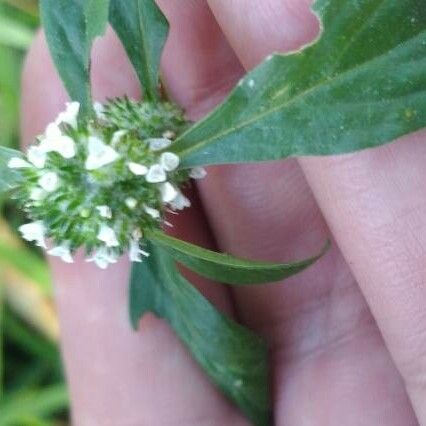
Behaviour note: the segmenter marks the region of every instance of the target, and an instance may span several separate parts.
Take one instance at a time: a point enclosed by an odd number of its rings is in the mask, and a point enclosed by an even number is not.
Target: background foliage
[[[67,424],[67,396],[57,344],[58,338],[58,325],[56,315],[53,308],[51,282],[46,263],[37,251],[24,245],[17,236],[16,229],[23,221],[22,215],[14,209],[13,205],[0,198],[0,426],[62,426]],[[25,52],[39,23],[37,0],[0,0],[0,145],[14,148],[18,147],[18,136],[20,73]]]

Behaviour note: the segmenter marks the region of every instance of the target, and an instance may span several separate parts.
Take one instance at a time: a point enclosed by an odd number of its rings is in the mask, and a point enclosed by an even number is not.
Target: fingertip
[[[267,0],[260,2],[253,0],[237,0],[230,2],[226,0],[207,0],[218,22],[241,61],[246,68],[251,68],[260,62],[269,54],[273,52],[285,52],[297,50],[310,43],[318,36],[320,26],[318,18],[312,10],[312,0]]]

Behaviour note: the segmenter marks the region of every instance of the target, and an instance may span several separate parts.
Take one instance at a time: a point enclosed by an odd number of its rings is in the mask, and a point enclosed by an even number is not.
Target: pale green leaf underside
[[[71,99],[80,102],[83,114],[91,110],[90,71],[90,53],[94,38],[103,34],[107,22],[109,6],[109,0],[41,0],[40,7],[42,21],[50,51],[55,64]]]
[[[239,406],[255,426],[269,426],[269,400],[267,351],[261,340],[252,333],[221,314],[188,282],[180,275],[171,256],[162,249],[148,242],[149,258],[141,263],[134,264],[132,272],[130,292],[130,310],[132,322],[136,328],[141,317],[147,312],[153,312],[158,316],[167,320],[181,340],[186,344],[194,357],[209,376],[224,393]]]
[[[244,259],[236,258],[230,255],[211,251],[183,241],[169,236],[160,231],[153,231],[146,235],[148,239],[168,252],[174,259],[202,276],[222,283],[238,285],[250,285],[273,282],[282,280],[298,273],[309,267],[319,259],[325,251],[325,249],[317,256],[298,262],[282,264],[276,263],[255,261]]]
[[[166,19],[156,4],[154,0],[111,0],[110,21],[115,31],[121,40],[140,80],[145,96],[148,100],[157,100],[159,97],[159,70],[161,55],[168,33],[169,26]]]
[[[13,157],[17,157],[22,158],[22,154],[18,151],[4,147],[0,147],[0,192],[4,192],[12,189],[15,184],[19,182],[19,175],[16,171],[11,169],[7,166],[9,161]]]
[[[298,53],[286,55],[277,54],[271,57],[244,78],[227,99],[210,115],[190,129],[176,141],[174,149],[182,158],[183,166],[275,160],[292,156],[340,154],[377,146],[426,126],[426,4],[424,0],[317,0],[315,7],[323,24],[323,32],[317,42]]]

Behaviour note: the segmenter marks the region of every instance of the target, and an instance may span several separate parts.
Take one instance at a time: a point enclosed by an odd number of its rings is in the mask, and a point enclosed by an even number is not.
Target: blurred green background
[[[6,198],[0,198],[0,404],[0,426],[63,426],[68,424],[67,410],[68,402],[58,347],[58,323],[53,304],[51,282],[47,266],[41,254],[21,241],[16,229],[25,219]],[[14,148],[18,146],[19,129],[20,75],[25,53],[39,24],[37,0],[0,0],[0,145]]]

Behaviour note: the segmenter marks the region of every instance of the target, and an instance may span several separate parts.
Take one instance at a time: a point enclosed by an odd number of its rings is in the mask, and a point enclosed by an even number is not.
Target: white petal
[[[176,136],[175,132],[174,132],[170,130],[167,130],[162,134],[163,138],[170,140],[174,139]]]
[[[34,201],[40,201],[44,200],[47,196],[48,194],[45,190],[38,187],[32,189],[30,195],[30,199]]]
[[[62,137],[58,139],[57,147],[56,147],[54,151],[61,155],[63,158],[68,159],[73,158],[76,154],[76,146],[74,141],[71,137],[67,136],[62,136]]]
[[[64,123],[68,124],[74,128],[77,128],[77,120],[79,112],[80,106],[81,105],[77,102],[66,103],[66,109],[65,111],[60,113],[55,121],[57,125]]]
[[[73,158],[76,154],[76,146],[74,141],[71,137],[64,135],[60,135],[55,137],[47,137],[41,141],[40,145],[40,149],[46,153],[52,152],[56,152],[64,158],[68,159]]]
[[[30,163],[26,161],[21,158],[17,157],[12,157],[9,161],[7,166],[12,169],[31,168],[33,167]]]
[[[171,184],[167,182],[160,185],[160,191],[163,203],[168,203],[175,199],[178,195],[179,193],[175,187]]]
[[[34,242],[41,247],[46,248],[45,237],[45,229],[44,225],[42,221],[38,221],[26,224],[19,227],[19,231],[21,232],[23,238],[28,241]]]
[[[146,213],[150,216],[155,219],[159,219],[160,217],[160,212],[158,210],[145,205],[144,204],[144,209]]]
[[[95,262],[98,267],[102,269],[106,269],[107,268],[109,264],[117,263],[117,259],[116,255],[106,248],[103,247],[96,251],[96,252],[93,257],[86,260],[88,262]]]
[[[112,217],[112,211],[110,207],[106,205],[100,205],[102,206],[97,206],[96,208],[98,211],[101,217],[109,219],[113,218]]]
[[[175,154],[170,152],[166,152],[160,155],[160,162],[161,166],[165,169],[164,170],[171,172],[170,171],[176,170],[179,165],[180,161],[179,157]]]
[[[152,138],[146,140],[148,143],[152,151],[159,151],[164,149],[168,147],[172,144],[172,140],[165,138]]]
[[[50,256],[60,257],[64,262],[69,263],[73,263],[74,261],[71,254],[68,244],[63,244],[61,245],[53,248],[47,252]]]
[[[132,162],[130,162],[127,164],[130,171],[135,175],[139,176],[146,175],[148,172],[148,168],[145,166],[144,165]]]
[[[179,191],[179,193],[175,199],[171,202],[170,203],[171,208],[175,210],[182,210],[187,207],[190,207],[191,205],[190,200],[181,193]]]
[[[139,240],[131,240],[129,246],[129,258],[131,262],[142,262],[141,254],[142,255],[146,257],[149,257],[149,253],[141,249],[140,250]]]
[[[96,114],[97,118],[102,120],[106,118],[104,113],[105,109],[103,105],[99,102],[94,102],[93,107]]]
[[[50,123],[47,127],[45,131],[45,137],[48,139],[54,139],[58,138],[62,136],[62,132],[59,127],[57,123]]]
[[[88,142],[88,150],[89,154],[86,160],[85,166],[87,170],[94,170],[109,164],[115,161],[119,158],[119,154],[112,148],[104,143],[100,138],[94,136],[90,136]]]
[[[28,149],[27,156],[27,157],[30,163],[31,163],[36,167],[42,169],[45,165],[47,156],[45,151],[36,146],[32,146]]]
[[[114,132],[114,133],[111,140],[111,145],[115,146],[127,133],[127,131],[125,130],[121,130]]]
[[[157,183],[164,182],[167,178],[167,176],[165,171],[161,165],[156,164],[150,167],[147,174],[146,175],[146,181],[150,183]]]
[[[207,176],[207,172],[204,168],[200,167],[196,167],[192,169],[189,176],[194,179],[202,179]]]
[[[131,234],[133,239],[138,240],[140,240],[142,238],[143,234],[140,228],[137,228],[133,230]]]
[[[101,224],[99,232],[97,238],[101,241],[105,243],[107,247],[115,247],[119,246],[119,242],[116,235],[115,231],[112,228],[105,224]]]
[[[48,192],[54,192],[59,186],[59,179],[56,173],[54,172],[47,172],[42,175],[38,182],[41,188]]]
[[[129,250],[129,258],[131,262],[141,262],[142,260],[139,246],[139,242],[135,240],[131,240]]]
[[[132,197],[128,197],[127,199],[126,197],[125,203],[128,208],[132,210],[136,207],[138,203],[136,199]]]

